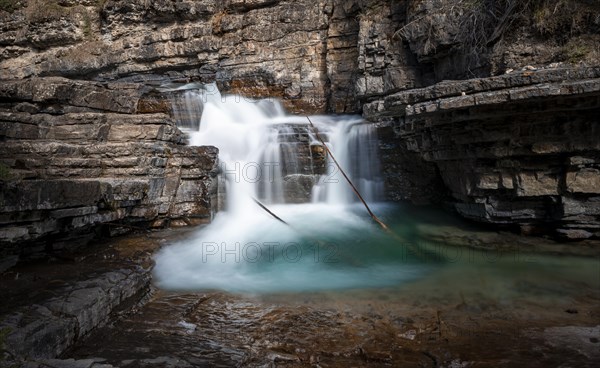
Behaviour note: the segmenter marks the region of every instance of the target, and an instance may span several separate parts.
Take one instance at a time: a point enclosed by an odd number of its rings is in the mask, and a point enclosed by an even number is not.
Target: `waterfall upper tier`
[[[205,86],[189,85],[172,88],[174,114],[179,126],[190,134],[190,145],[213,145],[219,147],[222,171],[226,179],[229,203],[234,198],[240,199],[239,194],[246,198],[257,198],[267,203],[290,203],[321,202],[341,204],[349,204],[356,201],[355,195],[335,164],[330,159],[320,140],[325,142],[342,167],[367,200],[376,201],[382,198],[383,184],[379,168],[377,138],[373,126],[365,123],[359,116],[313,116],[314,128],[305,117],[287,115],[279,101],[272,99],[255,100],[235,95],[221,95],[214,83]]]

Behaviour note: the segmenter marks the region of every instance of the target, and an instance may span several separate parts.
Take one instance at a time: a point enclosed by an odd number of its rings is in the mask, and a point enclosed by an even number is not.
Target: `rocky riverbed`
[[[370,367],[394,366],[425,367],[529,366],[546,367],[562,362],[567,366],[592,366],[600,360],[598,352],[598,337],[600,333],[598,295],[588,290],[567,303],[557,303],[553,307],[525,298],[505,301],[483,296],[460,295],[460,290],[439,290],[440,294],[428,295],[410,290],[379,290],[295,295],[239,296],[216,292],[193,294],[158,293],[140,312],[101,329],[84,343],[64,356],[75,359],[103,357],[103,363],[126,367],[196,367],[201,366],[230,367],[234,366],[251,367],[279,366],[286,367]]]
[[[442,227],[429,226],[424,222],[415,228],[426,247],[443,246],[446,264],[428,275],[396,286],[366,289],[292,293],[233,294],[208,290],[199,292],[159,290],[149,284],[153,252],[161,247],[190,237],[196,230],[171,230],[141,234],[114,240],[68,258],[54,259],[44,263],[19,266],[3,274],[0,285],[6,301],[1,307],[5,359],[26,359],[26,367],[264,367],[379,367],[383,366],[446,367],[510,367],[522,365],[545,367],[561,363],[566,366],[591,367],[599,362],[600,326],[600,278],[600,245],[592,241],[577,247],[571,256],[566,256],[564,246],[549,240],[519,237],[487,230],[474,231],[466,224],[448,223]]]

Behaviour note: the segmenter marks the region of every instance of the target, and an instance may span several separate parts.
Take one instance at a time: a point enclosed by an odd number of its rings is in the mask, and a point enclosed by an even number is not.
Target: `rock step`
[[[600,78],[600,67],[590,67],[588,68],[568,68],[521,72],[486,78],[482,78],[459,81],[445,81],[428,87],[408,90],[396,93],[374,102],[365,105],[365,118],[374,118],[382,113],[387,116],[410,115],[421,113],[429,113],[441,110],[471,106],[475,105],[498,104],[511,101],[528,99],[537,97],[578,94],[582,93],[597,92],[599,82],[595,79]]]
[[[33,180],[38,179],[98,178],[138,177],[147,176],[152,178],[173,175],[180,175],[185,179],[204,178],[215,170],[215,164],[205,156],[213,151],[198,147],[177,146],[173,147],[140,142],[134,143],[113,143],[86,145],[65,143],[53,141],[36,140],[29,142],[14,142],[8,141],[0,150],[4,153],[0,161],[7,171],[6,176],[12,180],[21,179]]]
[[[119,222],[124,226],[161,227],[172,221],[183,220],[187,223],[209,219],[218,207],[218,150],[213,147],[185,147],[186,138],[169,116],[162,100],[157,100],[150,87],[135,83],[107,83],[72,80],[56,77],[8,80],[0,86],[0,182],[1,187],[0,198],[0,259],[15,253],[30,257],[48,247],[54,248],[55,237],[71,237],[70,233],[89,233],[98,224]],[[119,228],[110,226],[111,235]]]
[[[55,293],[59,295],[39,304],[23,307],[13,313],[0,317],[0,329],[7,331],[5,341],[5,348],[14,360],[54,359],[75,343],[83,338],[92,330],[107,323],[109,319],[109,315],[125,302],[131,299],[140,300],[140,295],[148,292],[150,285],[150,270],[139,267],[135,269],[124,269],[108,272],[91,279],[66,286]],[[98,361],[91,360],[82,366],[91,367]]]
[[[129,83],[113,83],[109,84],[86,81],[80,81],[59,77],[48,77],[44,78],[32,78],[24,80],[4,80],[0,88],[0,101],[6,101],[22,104],[15,109],[20,110],[24,109],[38,114],[40,106],[59,105],[59,109],[67,108],[67,106],[85,108],[109,112],[132,114],[137,111],[139,101],[143,94],[148,92],[149,88],[141,84]]]
[[[33,240],[55,233],[59,230],[67,232],[89,227],[99,223],[113,222],[126,219],[130,222],[154,223],[159,227],[165,224],[159,219],[189,217],[210,217],[213,210],[210,200],[216,193],[216,189],[207,178],[208,173],[204,172],[199,176],[175,174],[152,178],[145,177],[134,179],[129,177],[115,178],[49,180],[31,180],[5,183],[0,199],[4,202],[0,214],[0,242],[17,242]],[[27,254],[25,246],[22,253]]]
[[[84,143],[107,142],[125,142],[150,140],[172,142],[176,144],[183,143],[184,136],[167,115],[161,114],[128,115],[124,114],[84,113],[69,113],[61,115],[39,114],[33,114],[16,112],[0,112],[0,139],[25,141],[30,140],[46,140],[69,141]]]

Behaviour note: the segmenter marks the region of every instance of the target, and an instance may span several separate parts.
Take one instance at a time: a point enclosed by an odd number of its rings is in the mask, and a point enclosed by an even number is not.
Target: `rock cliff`
[[[185,147],[185,138],[168,115],[153,111],[153,99],[144,97],[148,88],[139,84],[85,82],[56,77],[6,81],[0,87],[0,153],[2,169],[0,200],[0,240],[3,255],[14,253],[29,256],[75,246],[95,235],[90,229],[99,224],[106,224],[103,230],[113,234],[137,228],[158,227],[176,221],[187,223],[210,218],[217,204],[218,149],[211,147]]]
[[[525,234],[550,233],[568,239],[599,237],[600,220],[597,204],[600,191],[598,172],[599,112],[598,96],[600,21],[598,4],[590,1],[440,1],[406,1],[405,16],[391,39],[398,36],[417,63],[402,62],[403,75],[412,75],[402,91],[380,88],[382,92],[362,97],[365,117],[381,125],[382,153],[390,198],[418,202],[448,202],[461,216],[481,222],[517,227]],[[384,86],[389,77],[384,76],[378,84]]]
[[[407,18],[406,1],[327,0],[228,0],[217,2],[210,0],[103,1],[81,0],[38,0],[20,1],[6,0],[15,5],[0,13],[2,24],[0,31],[0,79],[58,76],[99,81],[216,81],[221,91],[252,96],[279,97],[291,111],[299,113],[331,112],[344,113],[357,113],[361,111],[361,101],[369,97],[421,85],[421,68],[410,49],[396,33]]]
[[[217,2],[210,0],[102,0],[4,0],[0,12],[0,79],[52,76],[104,81],[124,80],[131,81],[174,80],[217,82],[221,90],[256,96],[280,97],[293,112],[360,112],[363,103],[374,98],[407,89],[422,87],[444,80],[483,77],[530,65],[538,67],[558,63],[576,64],[580,63],[597,64],[600,26],[598,3],[587,0],[480,0],[396,0],[392,1],[370,0],[228,0]]]
[[[425,203],[449,201],[460,214],[474,220],[519,227],[526,232],[549,231],[570,238],[598,237],[598,95],[597,91],[600,35],[600,15],[597,2],[586,0],[445,0],[226,0],[218,2],[210,0],[7,0],[0,2],[0,118],[2,201],[0,237],[11,244],[5,253],[16,252],[16,241],[44,241],[48,236],[87,227],[100,222],[133,226],[164,223],[170,219],[208,218],[215,202],[216,149],[188,147],[169,116],[170,107],[151,87],[166,82],[216,82],[222,91],[256,97],[278,97],[294,113],[362,113],[380,127],[382,155],[390,199]],[[38,242],[32,249],[51,246]]]
[[[387,176],[398,189],[400,195],[417,197],[427,195],[420,190],[425,170],[429,170],[434,176],[424,176],[435,182],[434,177],[440,178],[436,185],[449,193],[453,207],[463,216],[481,222],[518,225],[524,233],[551,233],[569,239],[583,239],[600,236],[600,168],[598,158],[600,147],[600,68],[565,69],[522,72],[489,78],[440,83],[430,87],[392,94],[381,100],[365,105],[365,114],[369,119],[380,120],[392,116],[390,124],[381,130],[383,141],[392,144],[391,154],[404,151],[428,169],[409,172],[414,165],[397,167]]]

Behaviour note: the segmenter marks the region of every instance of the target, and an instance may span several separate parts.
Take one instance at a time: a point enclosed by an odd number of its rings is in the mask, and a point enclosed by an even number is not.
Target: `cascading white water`
[[[241,198],[257,198],[268,203],[286,203],[284,184],[291,174],[315,175],[312,203],[350,204],[358,199],[331,159],[327,163],[327,172],[321,178],[314,169],[310,152],[306,151],[304,157],[300,157],[302,149],[308,150],[313,146],[321,144],[305,118],[286,115],[279,101],[268,99],[256,101],[239,96],[222,96],[215,85],[211,84],[199,90],[188,90],[173,102],[175,115],[179,126],[189,132],[191,145],[213,145],[219,148],[223,171],[228,181],[228,194],[237,201],[229,201],[229,210],[239,209],[248,203]],[[366,200],[372,202],[382,200],[383,182],[379,174],[379,161],[377,153],[377,140],[374,128],[357,116],[338,117],[316,116],[311,119],[315,124],[321,137],[328,140],[327,145]]]
[[[384,188],[383,181],[380,175],[380,168],[376,132],[372,125],[364,124],[360,117],[347,117],[342,120],[319,126],[319,131],[328,133],[330,139],[328,146],[342,168],[351,179],[353,183],[366,201],[375,202],[382,200]],[[331,204],[347,204],[356,202],[358,198],[341,174],[337,166],[329,161],[326,179],[313,189],[313,203],[324,202]]]
[[[196,237],[185,242],[165,248],[157,257],[156,276],[160,286],[172,289],[191,289],[216,288],[234,291],[261,291],[298,290],[378,285],[405,279],[416,270],[409,267],[401,270],[378,262],[371,267],[360,267],[369,257],[359,255],[366,249],[354,249],[359,244],[382,236],[365,214],[364,208],[354,206],[355,195],[335,165],[327,157],[320,141],[306,118],[286,115],[280,103],[275,100],[250,100],[240,96],[222,96],[214,85],[208,85],[193,91],[186,91],[175,106],[192,105],[191,114],[198,114],[194,106],[202,105],[202,111],[199,126],[187,123],[195,116],[181,116],[182,110],[175,116],[189,132],[191,145],[212,145],[219,148],[222,172],[226,180],[226,210],[218,214],[211,225],[199,231]],[[312,120],[320,136],[367,200],[371,202],[382,198],[383,185],[379,172],[375,131],[359,117],[313,116]],[[272,211],[292,226],[287,226],[275,220],[254,202],[254,197],[268,205]],[[343,251],[336,242],[344,242]],[[324,246],[323,240],[334,242]]]
[[[258,183],[258,197],[262,198],[267,203],[284,203],[283,190],[283,179],[281,174],[281,170],[277,170],[273,167],[269,166],[266,175],[262,175]],[[272,127],[267,133],[267,142],[260,158],[260,162],[267,163],[271,163],[280,162],[281,156],[281,146],[279,142],[279,131]],[[263,168],[267,165],[263,164]]]
[[[196,90],[186,90],[180,98],[174,99],[172,104],[174,117],[176,120],[179,127],[191,131],[195,131],[199,129],[200,123],[200,119],[202,115],[203,109],[202,95]]]

